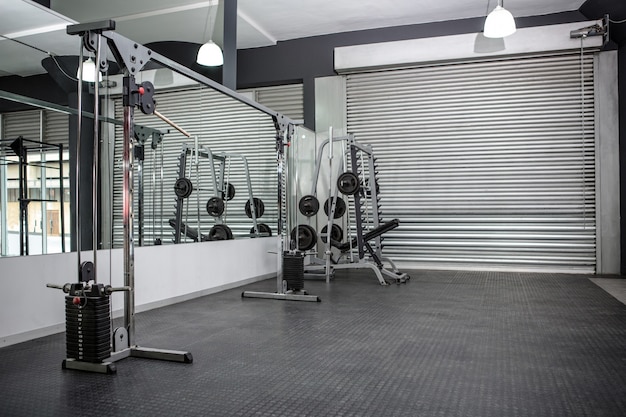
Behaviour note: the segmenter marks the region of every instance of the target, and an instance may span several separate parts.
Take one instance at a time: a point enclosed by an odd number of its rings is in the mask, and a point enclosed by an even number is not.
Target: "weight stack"
[[[297,253],[283,253],[283,279],[286,281],[288,290],[298,291],[304,289],[304,254],[299,252]]]
[[[65,299],[66,321],[66,348],[67,358],[75,359],[80,361],[96,363],[100,363],[105,359],[110,357],[111,351],[110,297],[104,294],[103,285],[94,286],[88,291],[83,291],[82,284],[73,284],[69,294]],[[75,304],[75,300],[81,302]]]

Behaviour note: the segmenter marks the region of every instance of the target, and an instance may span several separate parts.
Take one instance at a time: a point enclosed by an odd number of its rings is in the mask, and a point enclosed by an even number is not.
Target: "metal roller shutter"
[[[69,144],[69,115],[63,113],[46,110],[44,112],[44,136],[43,140],[48,143],[57,144],[62,144],[67,151]]]
[[[30,111],[23,111],[5,114],[3,119],[4,139],[14,139],[21,136],[25,139],[36,141],[41,141],[41,110],[32,110]]]
[[[277,220],[275,130],[271,118],[250,107],[210,89],[195,88],[178,91],[163,92],[155,95],[159,111],[193,135],[197,135],[199,144],[209,148],[214,152],[226,152],[245,156],[249,165],[253,194],[264,201],[265,213],[257,222],[269,224],[275,234]],[[163,237],[164,242],[172,242],[173,230],[168,223],[168,219],[174,218],[176,199],[173,186],[178,176],[178,163],[183,144],[194,145],[194,139],[186,137],[154,116],[147,116],[135,111],[135,124],[171,131],[163,138],[163,217],[160,213],[160,145],[155,154],[147,143],[144,167],[144,228],[145,244],[150,245],[155,237]],[[208,160],[200,158],[198,176],[190,157],[187,166],[192,168],[186,175],[200,191],[194,191],[186,201],[183,218],[192,227],[197,227],[199,212],[201,233],[207,234],[216,221],[205,210],[208,199],[214,196],[208,170]],[[235,237],[248,235],[253,221],[246,216],[244,208],[248,197],[243,165],[240,160],[232,159],[229,180],[236,188],[235,198],[229,201],[225,215],[226,224],[233,230]],[[120,247],[123,241],[121,216],[122,194],[121,157],[122,145],[122,126],[116,126],[113,203],[114,211],[114,246]],[[119,98],[116,102],[116,118],[121,121],[123,109]],[[137,175],[135,175],[135,207],[137,207]],[[138,226],[137,215],[134,226]]]
[[[385,219],[398,218],[401,226],[385,236],[385,255],[395,260],[418,266],[445,268],[570,270],[595,272],[595,161],[593,56],[562,55],[545,57],[521,57],[480,62],[462,63],[347,75],[347,103],[348,129],[360,142],[371,144],[378,159],[382,211]]]
[[[259,88],[255,89],[256,95],[256,101],[268,107],[289,117],[294,120],[304,120],[303,95],[303,84],[294,84],[290,85]]]
[[[62,113],[49,110],[33,110],[10,113],[3,114],[3,137],[6,139],[16,138],[21,135],[26,139],[54,144],[63,144],[66,149],[69,143],[69,115]],[[43,113],[43,125],[42,122],[42,111]]]

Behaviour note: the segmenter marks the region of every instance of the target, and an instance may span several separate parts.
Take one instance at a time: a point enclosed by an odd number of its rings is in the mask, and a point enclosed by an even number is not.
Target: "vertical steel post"
[[[129,344],[131,347],[134,339],[134,256],[134,252],[133,207],[133,133],[132,135],[134,108],[132,103],[125,103],[124,109],[123,128],[123,229],[124,234],[123,249],[124,285],[131,289],[124,293],[124,325],[127,330]],[[125,93],[130,95],[130,90]],[[129,78],[133,80],[134,76]]]
[[[63,170],[63,145],[61,144],[59,148],[59,164],[60,196],[60,229],[61,243],[62,253],[66,252],[65,251],[65,230],[64,199],[64,187],[63,183],[64,179]]]
[[[95,50],[94,83],[94,94],[93,149],[92,176],[92,228],[93,271],[94,282],[97,282],[97,276],[98,272],[97,263],[98,234],[99,224],[98,214],[99,202],[98,196],[99,186],[99,177],[98,173],[99,163],[99,98],[99,71],[100,63],[101,35],[96,33],[96,41],[97,45]]]
[[[83,65],[83,47],[81,42],[81,45],[79,55],[79,62],[77,95],[77,129],[76,152],[75,183],[75,229],[76,247],[77,253],[78,271],[81,271],[81,249],[82,251],[80,204],[80,170],[81,148],[82,122],[82,97]]]

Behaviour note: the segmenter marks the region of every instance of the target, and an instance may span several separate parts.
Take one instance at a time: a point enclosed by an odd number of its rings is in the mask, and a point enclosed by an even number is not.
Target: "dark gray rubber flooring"
[[[136,343],[148,347],[192,351],[193,365],[132,358],[118,362],[116,375],[100,375],[60,369],[65,350],[63,333],[0,349],[0,416],[492,416],[626,416],[626,306],[582,276],[568,275],[466,272],[414,271],[408,285],[380,287],[371,273],[339,271],[334,282],[306,281],[308,291],[323,298],[321,303],[294,302],[240,298],[241,288],[137,315]],[[244,287],[251,290],[274,290],[274,279]],[[63,298],[59,295],[59,309],[63,309]]]

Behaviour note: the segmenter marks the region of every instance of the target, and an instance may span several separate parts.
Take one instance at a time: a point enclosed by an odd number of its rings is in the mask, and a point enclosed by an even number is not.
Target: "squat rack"
[[[279,208],[278,229],[278,248],[277,277],[279,293],[282,285],[281,254],[285,245],[284,219],[282,213],[284,208],[282,171],[285,167],[284,150],[293,135],[294,122],[289,118],[258,103],[149,49],[115,32],[115,22],[111,20],[72,25],[67,27],[67,34],[81,36],[79,84],[82,84],[82,63],[83,47],[95,54],[96,72],[108,70],[108,63],[102,53],[103,39],[124,73],[123,84],[123,224],[124,228],[123,251],[123,265],[124,287],[115,288],[96,284],[93,288],[101,288],[100,293],[108,297],[114,291],[124,291],[124,326],[114,333],[114,352],[100,363],[66,359],[63,364],[64,368],[104,373],[116,372],[113,362],[130,357],[138,357],[188,363],[192,362],[192,353],[140,347],[134,343],[134,316],[135,312],[134,297],[135,283],[134,274],[133,180],[134,144],[133,126],[135,106],[146,114],[153,114],[180,131],[186,133],[174,123],[158,112],[153,99],[154,87],[150,82],[136,83],[136,76],[151,60],[258,110],[272,118],[276,131],[276,150],[278,170],[278,204]],[[90,273],[85,272],[85,265],[81,264],[79,250],[78,269],[79,278],[85,275],[97,284],[97,271],[96,258],[97,242],[94,234],[94,261]],[[75,296],[73,284],[57,285],[47,284]],[[97,81],[94,85],[94,115],[98,114],[99,91]],[[78,114],[78,129],[80,138],[81,120],[81,97],[79,93]],[[95,147],[93,178],[97,181],[97,147]],[[98,123],[94,129],[94,144],[98,144]],[[97,210],[97,196],[94,189],[94,215]],[[94,227],[98,219],[94,216]]]

